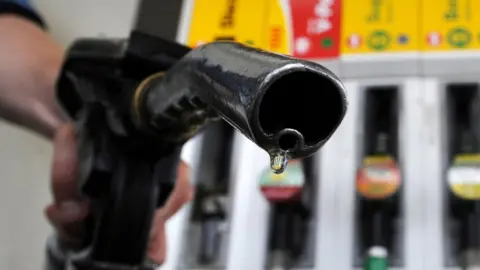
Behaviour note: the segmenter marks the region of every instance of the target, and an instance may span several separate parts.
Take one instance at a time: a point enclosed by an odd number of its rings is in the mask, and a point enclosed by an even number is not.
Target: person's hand
[[[53,163],[51,177],[52,190],[54,202],[46,208],[45,212],[48,219],[56,229],[62,242],[72,245],[78,244],[81,240],[83,222],[89,211],[89,202],[79,195],[75,178],[77,167],[77,152],[74,127],[70,124],[61,127],[56,134],[54,141],[54,148]],[[187,202],[191,199],[193,190],[189,180],[189,167],[182,161],[178,168],[178,178],[174,189],[170,197],[163,208],[157,210],[152,227],[151,235],[148,250],[148,257],[156,263],[162,264],[166,256],[166,245],[165,222],[173,215]]]

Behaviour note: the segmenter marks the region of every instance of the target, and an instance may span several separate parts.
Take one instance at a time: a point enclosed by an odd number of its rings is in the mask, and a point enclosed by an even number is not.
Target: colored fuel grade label
[[[364,53],[395,52],[410,52],[418,50],[419,17],[418,12],[420,5],[418,0],[343,0],[341,50],[343,54],[360,54]]]
[[[368,157],[364,159],[362,167],[358,170],[357,177],[357,190],[359,194],[368,199],[386,199],[398,191],[401,183],[401,178],[399,170],[394,159],[388,156],[375,156],[371,157]]]
[[[478,39],[474,25],[474,20],[475,16],[474,11],[475,6],[479,7],[476,0],[423,0],[421,20],[421,51],[445,51],[466,50],[474,48],[475,39]],[[475,13],[479,13],[478,8]]]
[[[266,15],[268,0],[194,0],[191,16],[187,45],[194,47],[213,41],[232,41],[250,45],[256,47],[263,47],[264,27],[263,27]]]
[[[480,155],[459,155],[455,157],[453,165],[449,169],[447,175],[447,180],[451,190],[455,195],[463,199],[470,200],[476,200],[480,199]]]
[[[298,195],[301,191],[305,183],[305,178],[302,166],[300,162],[290,162],[284,172],[280,174],[276,174],[272,172],[270,168],[266,169],[261,175],[260,179],[260,183],[261,191],[267,200],[275,202],[278,201],[283,201],[292,199]]]
[[[291,55],[298,58],[314,60],[335,58],[339,56],[339,46],[341,15],[341,0],[270,0],[267,19],[267,31],[265,45],[265,49],[271,51]]]
[[[339,45],[341,17],[341,0],[289,0],[288,2],[291,15],[291,30],[292,56],[299,58],[314,59],[319,59],[334,58],[339,56]]]

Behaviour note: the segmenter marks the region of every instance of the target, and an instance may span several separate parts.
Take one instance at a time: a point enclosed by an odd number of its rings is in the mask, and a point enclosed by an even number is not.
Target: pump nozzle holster
[[[79,190],[92,201],[92,211],[84,245],[66,261],[77,269],[149,269],[145,264],[145,253],[154,211],[164,203],[174,184],[182,145],[202,129],[209,120],[222,118],[267,152],[287,151],[289,158],[302,158],[313,154],[329,139],[344,117],[347,105],[343,86],[337,77],[324,67],[317,64],[259,50],[232,42],[214,42],[192,49],[179,44],[134,31],[127,40],[103,39],[79,39],[69,49],[57,87],[58,101],[76,124],[77,130],[80,168],[78,178]]]

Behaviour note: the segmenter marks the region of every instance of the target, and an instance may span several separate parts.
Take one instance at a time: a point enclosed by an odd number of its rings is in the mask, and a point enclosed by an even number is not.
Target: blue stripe
[[[33,10],[33,8],[29,0],[0,0],[0,2],[9,2],[17,4],[25,8],[27,8],[31,10]]]

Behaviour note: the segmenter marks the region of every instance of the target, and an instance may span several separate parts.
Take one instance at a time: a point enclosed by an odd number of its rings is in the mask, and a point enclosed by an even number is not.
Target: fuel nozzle
[[[182,145],[198,133],[210,120],[221,118],[271,155],[271,166],[276,173],[282,172],[290,159],[309,157],[322,147],[338,127],[346,112],[347,105],[344,87],[337,77],[321,65],[282,55],[270,53],[232,42],[213,42],[194,49],[134,30],[129,38],[120,40],[91,38],[76,40],[69,49],[57,85],[57,98],[68,115],[76,122],[79,141],[79,188],[83,194],[91,199],[97,208],[93,212],[95,224],[91,226],[85,246],[89,253],[76,264],[103,265],[107,262],[113,265],[141,266],[144,260],[154,211],[164,204],[174,186]]]
[[[210,115],[219,115],[260,147],[268,152],[271,157],[271,168],[278,173],[283,172],[288,160],[310,156],[316,152],[331,136],[342,120],[346,112],[346,98],[343,86],[337,77],[325,68],[317,64],[282,55],[265,52],[240,44],[229,42],[214,42],[193,49],[161,76],[146,83],[138,105],[144,113],[142,117],[149,125],[161,130],[165,124],[165,119],[188,118],[187,122],[193,118],[204,118]],[[193,107],[197,108],[194,114],[186,116],[180,113],[182,107]]]

